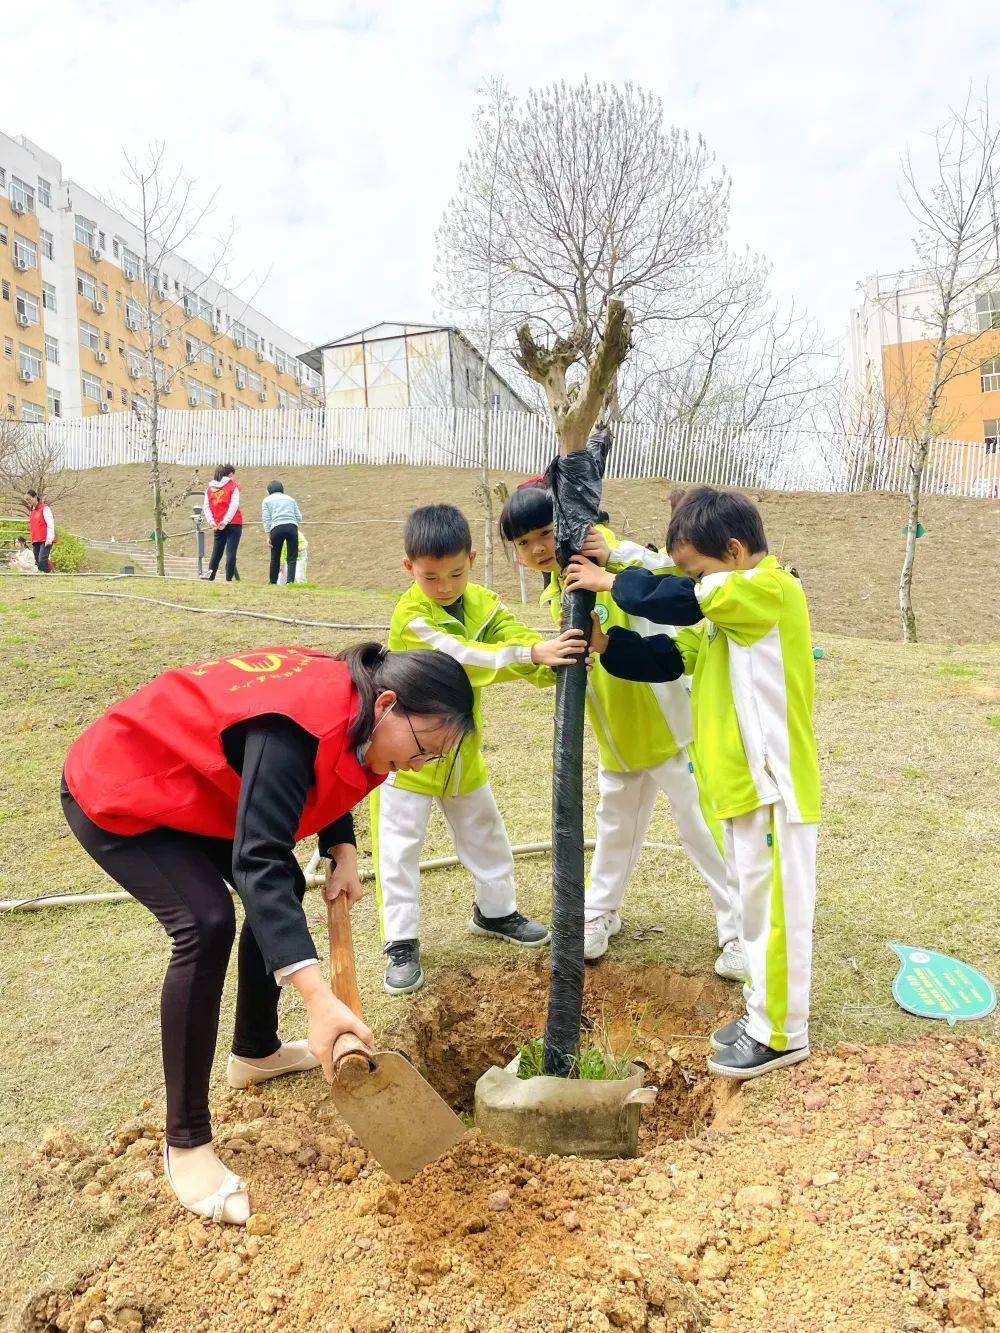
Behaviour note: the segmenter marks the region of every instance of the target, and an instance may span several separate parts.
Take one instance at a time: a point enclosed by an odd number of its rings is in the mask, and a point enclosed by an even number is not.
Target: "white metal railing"
[[[159,448],[161,461],[195,467],[230,462],[237,466],[412,465],[479,467],[480,417],[476,409],[416,407],[372,409],[289,409],[243,412],[220,410],[161,410]],[[850,436],[801,428],[739,430],[708,426],[692,428],[627,420],[616,423],[607,476],[614,478],[664,478],[683,483],[706,483],[736,487],[831,492],[906,491],[911,442],[898,437],[873,445]],[[96,418],[51,420],[39,428],[67,468],[80,469],[145,462],[149,459],[149,424],[124,410]],[[1000,456],[979,442],[940,440],[933,442],[923,480],[923,493],[986,497],[1000,495]],[[491,421],[491,468],[526,475],[542,472],[555,453],[555,438],[547,417],[529,412],[494,412]]]

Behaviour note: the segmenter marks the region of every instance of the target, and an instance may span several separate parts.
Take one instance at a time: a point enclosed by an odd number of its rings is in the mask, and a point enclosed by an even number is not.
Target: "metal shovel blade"
[[[396,1052],[387,1051],[375,1054],[371,1071],[349,1081],[335,1078],[330,1092],[340,1114],[366,1149],[394,1181],[406,1181],[458,1143],[466,1132],[462,1122],[435,1090],[403,1056]]]

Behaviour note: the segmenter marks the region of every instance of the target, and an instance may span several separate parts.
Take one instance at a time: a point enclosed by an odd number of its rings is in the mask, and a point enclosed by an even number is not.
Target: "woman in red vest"
[[[233,1087],[320,1065],[331,1080],[331,1050],[339,1034],[349,1031],[371,1043],[371,1031],[334,997],[320,967],[301,902],[306,883],[293,851],[297,840],[318,833],[320,850],[336,862],[331,891],[361,897],[351,809],[391,772],[415,770],[450,751],[474,727],[472,689],[463,667],[442,653],[393,652],[369,642],[335,657],[289,645],[265,648],[168,671],[108,710],[77,739],[66,756],[61,799],[70,828],[95,862],[157,917],[173,943],[161,997],[161,1030],[166,1092],[165,1172],[180,1203],[203,1217],[242,1225],[250,1212],[247,1188],[213,1153],[208,1094],[224,981],[235,930],[231,883],[246,909],[239,945],[235,1034],[226,1076]],[[280,1042],[277,1021],[279,987],[289,980],[302,995],[308,1018],[308,1042]]]
[[[203,505],[203,512],[209,524],[214,530],[213,550],[210,557],[208,579],[214,581],[218,567],[224,554],[226,558],[226,581],[240,580],[236,565],[237,551],[242,533],[243,517],[240,508],[240,492],[235,477],[235,467],[231,463],[217,468],[213,480],[207,485]]]
[[[50,559],[51,549],[55,541],[55,525],[51,508],[39,495],[37,490],[29,489],[25,495],[28,506],[29,536],[32,546],[37,569],[41,572],[50,572]]]

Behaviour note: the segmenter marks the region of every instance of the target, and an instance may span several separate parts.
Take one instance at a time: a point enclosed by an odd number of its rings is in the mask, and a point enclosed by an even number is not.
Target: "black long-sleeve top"
[[[682,626],[695,625],[704,618],[694,590],[695,585],[693,579],[671,574],[659,574],[640,567],[629,567],[616,574],[611,592],[612,598],[627,614],[639,616],[659,624]]]
[[[285,716],[266,715],[227,729],[222,738],[227,763],[242,777],[233,845],[233,882],[269,972],[317,956],[301,902],[304,875],[294,856],[295,836],[313,777],[318,740]],[[325,855],[338,844],[355,844],[353,817],[349,811],[317,834],[320,852]]]
[[[667,634],[644,636],[620,626],[614,626],[608,632],[608,646],[601,658],[602,665],[609,674],[627,680],[650,682],[664,682],[677,679],[684,673],[682,656],[673,639]]]

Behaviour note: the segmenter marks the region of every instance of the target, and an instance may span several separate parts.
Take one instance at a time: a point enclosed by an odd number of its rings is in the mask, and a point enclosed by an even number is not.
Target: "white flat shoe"
[[[224,1174],[222,1182],[216,1191],[196,1203],[185,1203],[180,1197],[171,1175],[169,1163],[169,1148],[165,1144],[163,1156],[164,1172],[177,1200],[183,1208],[216,1224],[245,1225],[250,1213],[249,1197],[247,1183],[223,1165]]]
[[[243,1089],[251,1085],[289,1074],[308,1071],[320,1067],[320,1062],[309,1052],[306,1040],[298,1040],[284,1043],[272,1056],[260,1061],[245,1059],[233,1054],[229,1054],[226,1070],[226,1081],[232,1089]]]

